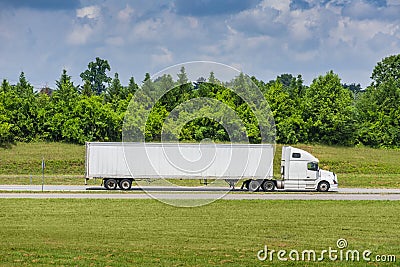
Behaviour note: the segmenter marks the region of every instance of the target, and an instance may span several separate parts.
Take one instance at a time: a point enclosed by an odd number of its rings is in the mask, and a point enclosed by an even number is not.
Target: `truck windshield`
[[[318,171],[318,163],[316,162],[309,162],[307,165],[308,170],[314,171]]]

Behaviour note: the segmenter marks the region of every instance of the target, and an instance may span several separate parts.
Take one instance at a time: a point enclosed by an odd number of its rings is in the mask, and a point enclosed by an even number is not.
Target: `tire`
[[[122,179],[119,184],[119,187],[123,190],[130,190],[132,185],[132,181],[129,179]]]
[[[329,183],[325,181],[323,181],[319,183],[317,187],[317,191],[322,192],[328,192],[328,191],[330,187]]]
[[[114,179],[106,179],[104,182],[104,187],[109,190],[113,190],[117,189],[118,184],[116,180]]]
[[[257,191],[260,187],[260,182],[256,180],[251,180],[248,185],[248,190],[252,192],[253,192]]]
[[[270,192],[275,191],[275,183],[272,181],[269,180],[265,181],[262,185],[262,189],[266,192]]]

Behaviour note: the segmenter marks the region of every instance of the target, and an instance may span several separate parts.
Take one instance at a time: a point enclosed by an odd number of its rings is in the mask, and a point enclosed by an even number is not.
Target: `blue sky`
[[[77,85],[82,83],[78,75],[87,68],[87,64],[98,56],[109,61],[111,68],[110,77],[117,71],[123,84],[127,84],[130,76],[134,76],[137,82],[142,81],[146,72],[155,73],[169,66],[184,62],[198,60],[210,60],[233,66],[264,81],[268,81],[283,73],[302,74],[307,85],[312,79],[331,70],[338,74],[345,83],[361,83],[365,88],[369,83],[372,70],[376,63],[386,56],[400,53],[400,0],[211,0],[139,1],[89,0],[0,0],[0,79],[5,78],[14,83],[18,80],[19,72],[24,71],[30,82],[37,88],[47,85],[53,87],[65,67]]]

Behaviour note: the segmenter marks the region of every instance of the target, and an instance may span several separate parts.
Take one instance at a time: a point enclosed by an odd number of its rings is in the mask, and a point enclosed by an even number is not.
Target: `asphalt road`
[[[10,191],[8,192],[0,193],[0,198],[73,198],[108,199],[149,199],[153,198],[162,199],[214,199],[216,193],[221,194],[221,188],[215,187],[201,187],[197,188],[187,187],[174,188],[149,186],[145,188],[147,193],[136,186],[127,192],[115,191],[111,192],[105,190],[101,187],[74,186],[60,185],[48,185],[44,186],[44,193],[40,192],[43,188],[39,185],[0,185],[0,191]],[[354,188],[341,188],[336,192],[321,193],[315,192],[292,192],[280,191],[272,193],[265,193],[261,192],[253,193],[244,192],[243,190],[235,190],[225,195],[222,199],[233,200],[253,199],[278,200],[400,200],[400,189],[376,189]],[[227,189],[222,187],[222,191]],[[57,191],[50,193],[48,191]],[[36,191],[34,192],[26,192],[28,191]]]
[[[97,193],[93,194],[77,193],[0,193],[0,198],[24,198],[47,199],[57,198],[68,199],[149,199],[154,198],[162,200],[174,199],[178,199],[182,200],[187,199],[214,199],[213,194],[207,193],[202,193],[198,194],[188,193],[171,194],[167,193],[157,193],[150,195],[144,193],[134,194],[125,193],[107,194],[101,194]],[[256,200],[395,200],[400,201],[400,194],[327,194],[317,193],[313,194],[307,193],[289,193],[267,194],[235,194],[229,193],[223,197],[223,199],[230,200],[243,200],[247,199]]]

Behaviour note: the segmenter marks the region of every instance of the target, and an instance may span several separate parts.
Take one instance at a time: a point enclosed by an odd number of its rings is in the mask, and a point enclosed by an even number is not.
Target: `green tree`
[[[99,57],[96,57],[95,62],[90,62],[88,65],[88,69],[81,73],[80,76],[83,82],[88,81],[90,82],[92,90],[95,94],[99,95],[105,91],[106,89],[106,84],[110,83],[112,79],[111,78],[107,76],[107,71],[111,71],[111,68],[107,60],[100,59]]]
[[[93,95],[93,90],[92,92],[91,86],[89,81],[85,81],[84,84],[81,89],[81,94],[85,96],[88,96],[89,97]]]
[[[51,115],[51,98],[48,94],[44,92],[45,93],[40,93],[36,95],[37,111],[37,120],[38,138],[44,140],[51,140],[51,133],[49,132],[48,125],[49,127],[48,121]]]
[[[89,97],[83,96],[76,101],[76,104],[65,122],[61,127],[61,131],[63,140],[74,143],[84,144],[87,141],[121,141],[121,131],[119,122],[115,112],[113,111],[112,106],[108,103],[103,103],[103,98],[100,96],[93,96]]]
[[[34,92],[33,91],[34,88],[33,87],[27,80],[25,76],[24,72],[21,72],[20,77],[19,75],[19,80],[16,86],[15,87],[15,91],[22,96],[26,97],[33,96]]]
[[[221,81],[220,81],[215,77],[215,73],[212,71],[211,71],[207,80],[208,80],[209,83],[217,85],[221,85]]]
[[[4,78],[0,87],[0,92],[2,92],[6,93],[12,90],[11,86],[7,80],[5,79]]]
[[[151,77],[149,73],[147,73],[149,72],[145,73],[145,77],[142,83],[146,83],[144,82],[149,81],[151,80]]]
[[[33,86],[26,79],[24,72],[21,72],[18,83],[14,86],[9,86],[7,82],[3,82],[4,94],[2,102],[4,107],[8,112],[8,116],[10,125],[11,126],[10,131],[16,141],[29,141],[35,138],[37,134],[37,111],[35,95],[33,90]]]
[[[175,88],[169,92],[173,95],[170,99],[174,102],[170,102],[169,107],[170,108],[171,106],[175,106],[188,100],[191,96],[193,92],[194,87],[192,83],[190,82],[188,78],[184,67],[182,66],[179,73],[177,74],[178,78]],[[169,86],[171,85],[167,85],[165,86]]]
[[[74,86],[74,85],[71,79],[71,76],[68,75],[66,70],[64,69],[60,77],[60,79],[56,81],[57,90],[54,93],[53,98],[57,101],[62,101],[66,102],[73,101],[78,95],[78,87]]]
[[[72,116],[72,112],[74,108],[79,97],[78,89],[73,83],[70,76],[68,75],[66,70],[63,71],[58,81],[56,81],[57,89],[53,93],[50,101],[47,106],[48,108],[41,112],[41,119],[44,123],[42,133],[43,138],[53,141],[61,141],[65,140],[63,136],[63,129],[68,119]],[[42,102],[47,100],[42,98]]]
[[[134,77],[132,77],[129,79],[129,83],[126,90],[126,95],[128,96],[129,94],[134,95],[139,88],[135,81]]]
[[[293,79],[295,79],[292,74],[290,74],[284,73],[286,74],[281,74],[281,75],[277,77],[277,81],[278,81],[285,87],[290,87],[292,83]]]
[[[353,145],[355,140],[355,134],[354,110],[351,93],[342,87],[339,76],[331,71],[324,75],[314,79],[312,83],[306,92],[305,99],[305,105],[304,116],[307,124],[308,138],[309,142],[318,142],[328,144]]]
[[[400,147],[400,59],[400,55],[386,57],[375,66],[371,77],[373,81],[357,102],[358,118],[360,122],[358,136],[360,143],[375,147]]]
[[[277,81],[270,85],[265,95],[265,97],[268,102],[274,118],[276,129],[276,142],[284,144],[297,144],[295,143],[306,141],[307,137],[307,134],[302,116],[303,107],[298,103],[297,98],[294,99],[290,97],[289,91],[284,89],[284,85],[281,83],[279,77]]]
[[[5,90],[7,90],[8,82],[4,80],[1,87],[0,88],[0,146],[2,146],[8,143],[10,143],[14,141],[14,137],[12,133],[11,132],[12,124],[10,124],[11,119],[10,116],[10,112],[5,108],[3,104],[5,100],[6,95]]]
[[[360,143],[374,147],[400,147],[400,89],[392,79],[388,81],[375,86],[368,87],[357,103],[358,117],[360,123],[358,135]]]
[[[182,95],[184,92],[179,89],[183,89],[180,86],[175,84],[171,75],[165,74],[163,76],[159,77],[158,78],[155,82],[158,91],[163,92],[165,92],[160,100],[163,105],[165,106],[168,111],[172,111],[175,107],[181,103]],[[186,85],[182,85],[183,87]]]
[[[182,66],[180,70],[180,73],[177,74],[178,78],[177,82],[179,86],[180,85],[183,85],[187,83],[188,83],[188,78],[186,73],[185,70],[184,66]]]
[[[396,86],[400,86],[400,54],[396,54],[398,55],[393,55],[385,58],[379,62],[377,64],[374,68],[372,73],[371,78],[373,82],[372,86],[376,87],[383,83],[390,82],[394,82]],[[394,81],[390,81],[391,78]]]
[[[110,103],[118,103],[119,100],[124,98],[124,90],[119,78],[118,73],[115,73],[114,76],[113,80],[111,82],[110,86],[109,86],[105,95],[105,100]]]

